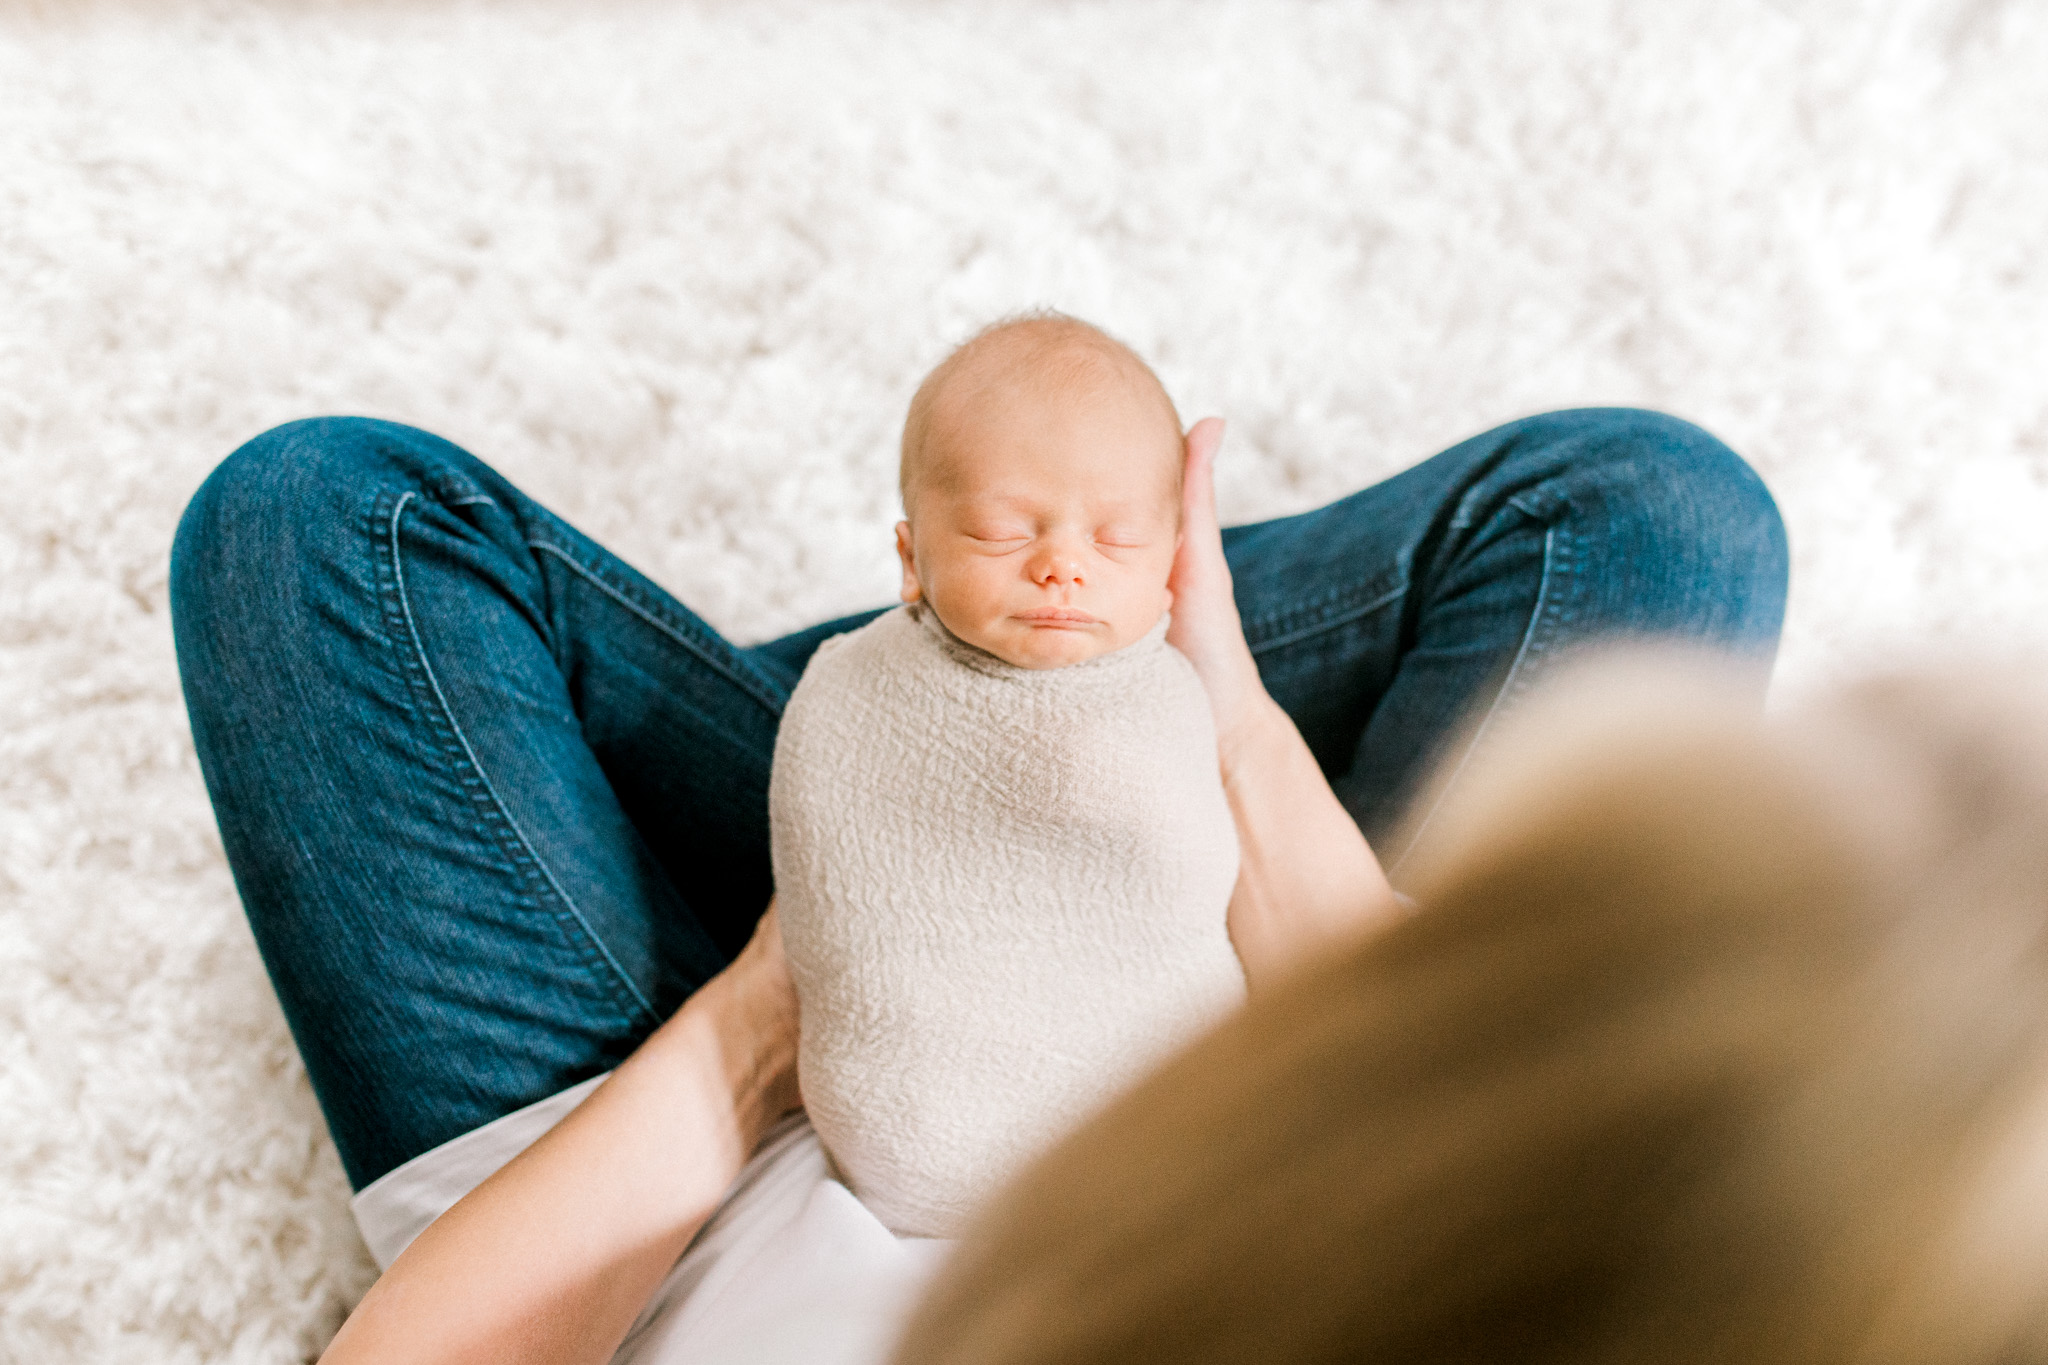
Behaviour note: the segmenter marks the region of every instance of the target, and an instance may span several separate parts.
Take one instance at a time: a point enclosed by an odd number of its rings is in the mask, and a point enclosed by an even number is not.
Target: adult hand
[[[1167,639],[1190,660],[1209,695],[1217,731],[1222,778],[1240,839],[1240,875],[1228,912],[1229,931],[1251,986],[1256,990],[1313,948],[1387,916],[1395,902],[1379,864],[1289,717],[1265,691],[1241,626],[1215,508],[1213,462],[1225,425],[1214,417],[1198,421],[1185,436],[1182,538],[1169,580],[1173,612]]]
[[[731,1013],[733,1026],[747,1042],[742,1049],[762,1071],[756,1081],[761,1097],[761,1118],[769,1121],[801,1105],[796,1066],[799,1025],[798,1001],[787,965],[775,902],[773,898],[743,951],[720,975],[731,988],[726,1007]]]
[[[1234,599],[1231,574],[1223,552],[1215,503],[1213,465],[1226,426],[1221,418],[1207,417],[1195,423],[1184,438],[1183,509],[1181,539],[1168,584],[1172,597],[1172,615],[1167,638],[1193,665],[1209,696],[1221,748],[1227,760],[1269,703],[1247,643]]]
[[[692,996],[565,1119],[430,1225],[376,1282],[331,1344],[322,1365],[441,1365],[486,1359],[496,1365],[599,1365],[609,1360],[656,1288],[722,1199],[772,1121],[800,1103],[796,1077],[798,1013],[773,904],[738,958]]]

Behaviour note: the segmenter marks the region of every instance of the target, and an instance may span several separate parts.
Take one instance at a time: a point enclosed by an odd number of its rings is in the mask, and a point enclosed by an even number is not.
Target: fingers
[[[1180,557],[1189,571],[1206,580],[1214,578],[1222,565],[1219,524],[1216,507],[1213,471],[1215,455],[1221,444],[1225,428],[1224,419],[1209,416],[1197,422],[1186,434],[1183,499],[1182,553]]]
[[[1181,541],[1169,580],[1175,612],[1166,638],[1190,661],[1208,694],[1219,737],[1237,734],[1245,728],[1245,718],[1257,713],[1257,699],[1264,694],[1232,593],[1232,577],[1224,551],[1216,506],[1213,467],[1226,428],[1223,419],[1209,416],[1194,424],[1184,436],[1183,520]]]
[[[776,901],[772,894],[767,907],[754,928],[747,944],[742,951],[742,956],[749,952],[764,952],[772,948],[779,950],[780,944],[779,922],[776,915]]]
[[[768,907],[756,925],[747,943],[726,970],[738,981],[767,986],[772,995],[793,992],[775,902],[772,897]]]
[[[1207,526],[1215,521],[1213,466],[1215,455],[1220,446],[1225,428],[1224,419],[1212,416],[1201,419],[1191,427],[1185,438],[1184,489],[1184,517],[1198,526]]]

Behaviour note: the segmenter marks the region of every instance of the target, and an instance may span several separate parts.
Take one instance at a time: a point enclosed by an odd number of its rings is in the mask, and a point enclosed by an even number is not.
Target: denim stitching
[[[1251,652],[1256,655],[1287,646],[1364,617],[1400,599],[1407,590],[1406,584],[1399,584],[1378,597],[1357,606],[1321,617],[1313,622],[1285,633],[1260,639],[1257,643],[1249,645]],[[1296,612],[1288,615],[1298,618],[1302,613]]]
[[[1546,555],[1544,580],[1539,587],[1538,608],[1532,620],[1522,653],[1495,703],[1497,708],[1529,691],[1536,683],[1538,671],[1534,664],[1551,654],[1560,635],[1567,635],[1579,612],[1561,588],[1575,573],[1579,541],[1565,525],[1555,523],[1546,532]],[[1553,579],[1561,586],[1555,594],[1548,592]]]
[[[389,543],[397,599],[422,672],[446,722],[502,821],[606,964],[647,1017],[654,1017],[653,1007],[602,940],[510,814],[457,721],[429,661],[408,600],[400,551],[399,530],[404,510],[417,494],[409,490],[394,505],[389,524]]]
[[[1388,872],[1397,872],[1421,841],[1422,837],[1440,810],[1507,700],[1517,690],[1527,660],[1543,652],[1540,633],[1552,604],[1551,597],[1554,571],[1559,549],[1560,527],[1554,523],[1545,529],[1543,566],[1535,606],[1514,660],[1493,701],[1448,779],[1439,788],[1437,798]]]
[[[664,621],[575,559],[563,548],[545,541],[527,541],[528,548],[554,555],[569,568],[631,612],[686,649],[764,706],[771,716],[779,720],[784,702],[763,692],[755,680],[736,670],[686,633]]]
[[[1539,522],[1553,522],[1560,511],[1570,506],[1570,495],[1546,484],[1523,490],[1507,500],[1506,505]]]
[[[1398,566],[1361,585],[1354,585],[1328,590],[1319,599],[1293,605],[1244,621],[1244,630],[1254,652],[1308,635],[1362,616],[1387,604],[1407,590],[1407,579]]]
[[[377,556],[378,591],[383,604],[386,628],[395,642],[412,633],[408,607],[403,598],[396,534],[384,548],[390,557]],[[402,648],[393,650],[399,685],[410,693],[427,693],[433,690],[427,679],[422,650],[407,656]],[[374,544],[384,539],[382,528],[388,520],[395,532],[404,504],[415,495],[409,491],[401,496],[389,489],[371,512],[369,534]],[[475,802],[485,791],[479,772],[457,761],[453,775],[465,796]],[[502,854],[506,853],[503,835],[486,818],[478,817],[471,820],[470,831],[493,845]],[[457,748],[452,734],[443,734],[440,723],[448,717],[430,710],[421,715],[422,722],[434,731],[434,741],[452,751]],[[498,865],[515,876],[522,875],[516,860],[505,856]],[[599,960],[587,953],[585,966],[594,968]],[[412,703],[417,710],[420,702],[416,696]],[[392,509],[388,518],[384,510],[387,505]]]

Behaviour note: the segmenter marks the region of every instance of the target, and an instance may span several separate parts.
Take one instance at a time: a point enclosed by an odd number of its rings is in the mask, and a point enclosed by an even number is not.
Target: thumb
[[[1204,528],[1216,520],[1213,469],[1215,455],[1221,444],[1226,424],[1221,417],[1210,416],[1200,420],[1189,429],[1184,440],[1184,469],[1183,482],[1184,522]]]

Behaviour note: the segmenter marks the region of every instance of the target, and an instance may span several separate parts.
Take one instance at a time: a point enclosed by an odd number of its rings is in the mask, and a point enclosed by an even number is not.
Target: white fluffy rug
[[[743,639],[890,597],[893,439],[911,384],[952,339],[997,313],[1048,302],[1103,322],[1153,357],[1187,412],[1233,419],[1222,484],[1230,518],[1307,508],[1493,423],[1542,408],[1595,401],[1653,404],[1705,423],[1751,457],[1779,494],[1795,538],[1795,599],[1780,678],[1803,688],[1865,656],[2036,632],[2048,557],[2048,12],[2032,0],[1691,0],[1627,3],[766,3],[48,4],[0,8],[0,1260],[0,1361],[281,1361],[311,1358],[367,1281],[338,1168],[237,907],[188,742],[165,613],[166,548],[181,504],[218,457],[268,424],[320,411],[362,411],[423,423],[478,451]]]

